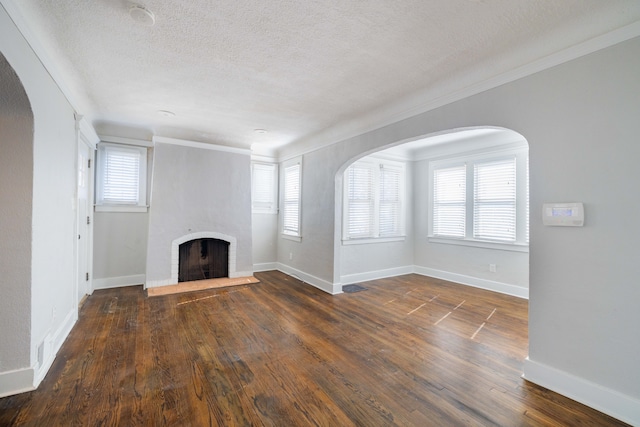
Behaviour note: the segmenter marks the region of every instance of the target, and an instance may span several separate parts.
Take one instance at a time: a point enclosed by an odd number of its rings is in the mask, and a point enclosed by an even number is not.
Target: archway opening
[[[528,299],[529,273],[528,239],[529,235],[528,144],[525,138],[513,130],[488,126],[448,130],[394,143],[356,157],[345,163],[336,176],[335,250],[334,281],[343,285],[409,273],[416,273],[492,290]],[[389,193],[389,188],[382,188],[380,174],[388,166],[402,165],[405,185],[397,188],[401,195],[394,212],[400,211],[401,221],[394,234],[383,234],[381,229],[386,201],[380,199],[380,193]],[[375,187],[370,191],[362,191],[370,182]],[[352,227],[362,222],[367,223],[365,227]]]

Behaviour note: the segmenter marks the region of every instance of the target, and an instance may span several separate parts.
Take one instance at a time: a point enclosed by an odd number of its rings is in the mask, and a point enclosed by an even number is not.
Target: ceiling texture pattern
[[[245,148],[272,149],[309,138],[341,124],[357,120],[421,93],[421,102],[456,91],[640,20],[640,0],[369,0],[355,1],[333,0],[146,0],[139,4],[120,0],[1,0],[13,5],[60,73],[80,112],[92,121],[98,132],[155,135]],[[133,20],[128,9],[137,4],[152,12],[156,23],[150,27]],[[158,113],[169,110],[176,116]]]

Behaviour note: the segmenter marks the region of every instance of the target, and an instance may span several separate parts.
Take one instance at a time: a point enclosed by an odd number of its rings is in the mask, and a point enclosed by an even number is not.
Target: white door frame
[[[87,203],[87,215],[89,218],[89,226],[85,237],[86,245],[87,272],[90,280],[82,282],[78,279],[82,273],[78,270],[85,268],[80,266],[80,256],[79,251],[80,245],[78,239],[74,239],[75,265],[75,290],[76,308],[80,302],[79,292],[84,285],[84,294],[92,294],[93,290],[93,223],[94,217],[93,213],[94,187],[95,153],[96,145],[99,141],[99,138],[89,123],[81,115],[76,115],[76,126],[77,140],[75,170],[76,178],[75,203],[76,217],[76,236],[80,235],[80,224],[84,225],[86,218],[79,218],[81,210],[79,206],[80,200],[78,192],[78,182],[79,158],[78,153],[80,149],[85,147],[88,149],[90,166],[87,173],[87,185],[88,191],[86,203]]]

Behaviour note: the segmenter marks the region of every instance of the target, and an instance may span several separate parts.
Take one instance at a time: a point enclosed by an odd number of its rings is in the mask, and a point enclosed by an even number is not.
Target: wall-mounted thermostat
[[[545,203],[543,206],[543,224],[550,226],[584,226],[584,210],[583,203]]]

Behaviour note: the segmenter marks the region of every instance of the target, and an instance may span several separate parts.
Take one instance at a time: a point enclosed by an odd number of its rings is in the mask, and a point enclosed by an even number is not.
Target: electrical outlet
[[[291,251],[289,254],[289,260],[292,260],[293,258],[293,254]]]
[[[489,264],[489,271],[495,273],[496,271],[496,264]]]
[[[52,317],[52,321],[54,321],[56,318],[56,307],[54,307],[56,306],[52,307],[52,311],[51,313]]]

